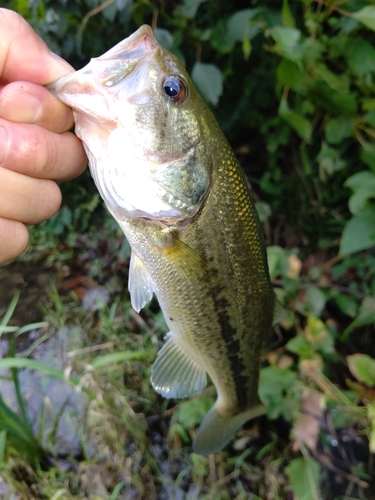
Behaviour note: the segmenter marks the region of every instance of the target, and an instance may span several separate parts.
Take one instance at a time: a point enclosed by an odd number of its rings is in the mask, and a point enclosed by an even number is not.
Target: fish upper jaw
[[[96,120],[116,123],[119,119],[120,110],[113,108],[113,102],[125,99],[134,103],[143,104],[147,103],[148,72],[142,69],[148,65],[155,52],[162,49],[153,35],[152,29],[145,24],[133,34],[99,57],[93,59],[82,69],[63,76],[45,87],[63,102],[77,111],[92,117]],[[137,73],[129,82],[126,77],[134,71]],[[121,82],[121,89],[114,87]]]
[[[121,59],[124,61],[133,59],[137,59],[144,56],[144,55],[157,49],[159,45],[154,36],[151,27],[147,25],[143,25],[135,32],[124,40],[120,42],[101,56],[92,60],[117,60]]]

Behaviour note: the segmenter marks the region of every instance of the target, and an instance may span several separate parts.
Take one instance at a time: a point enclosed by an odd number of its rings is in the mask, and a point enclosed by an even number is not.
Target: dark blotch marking
[[[247,376],[243,375],[245,368],[243,359],[239,356],[240,352],[240,341],[235,339],[237,331],[235,327],[233,327],[229,314],[229,301],[223,296],[219,295],[226,291],[224,286],[216,285],[210,289],[211,296],[213,300],[215,309],[219,323],[221,336],[225,343],[226,353],[230,364],[230,368],[234,379],[235,388],[237,400],[239,404],[243,403],[244,407],[246,406],[247,394]]]
[[[206,272],[200,278],[201,282],[207,286],[207,290],[213,301],[218,323],[220,328],[220,333],[224,343],[226,352],[225,353],[229,361],[231,371],[234,381],[236,396],[240,409],[246,409],[248,402],[248,376],[242,375],[245,371],[245,360],[241,359],[240,354],[240,341],[235,339],[237,329],[232,325],[229,310],[230,304],[227,298],[225,297],[226,291],[225,285],[219,283],[220,275],[218,268],[213,265],[215,260],[214,256],[209,255],[205,242],[205,233],[198,228],[196,228],[197,251],[209,265],[206,269]]]

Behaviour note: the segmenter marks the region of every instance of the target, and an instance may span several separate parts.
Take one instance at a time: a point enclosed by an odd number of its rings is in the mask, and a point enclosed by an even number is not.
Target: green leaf
[[[340,293],[336,291],[330,294],[343,314],[345,314],[353,319],[357,315],[358,306],[357,301],[352,297],[343,293]]]
[[[279,83],[284,86],[289,87],[297,92],[301,90],[305,79],[305,71],[298,65],[292,61],[288,59],[282,59],[282,60],[278,67],[276,72]]]
[[[326,295],[317,287],[313,286],[306,289],[306,295],[309,307],[310,313],[315,316],[320,316],[325,306],[327,300]]]
[[[278,276],[286,276],[289,268],[289,264],[288,259],[286,252],[282,247],[278,246],[267,246],[267,253],[269,272],[272,280]]]
[[[357,37],[359,38],[354,38],[348,46],[347,57],[348,64],[350,69],[355,76],[362,78],[367,74],[375,71],[375,49],[365,40],[361,37]]]
[[[270,34],[276,43],[275,49],[279,53],[288,59],[296,61],[301,59],[301,53],[298,49],[298,43],[301,37],[301,33],[300,30],[288,27],[276,26],[270,30]]]
[[[375,144],[367,142],[368,143],[364,143],[362,148],[360,157],[362,161],[372,169],[375,174]]]
[[[198,88],[205,100],[215,105],[217,104],[222,93],[223,88],[222,75],[221,71],[215,66],[211,64],[197,63],[193,67],[191,75],[192,79]]]
[[[243,52],[245,60],[249,60],[248,59],[251,53],[252,47],[251,42],[249,38],[244,38],[243,41],[242,45],[243,49]]]
[[[299,49],[304,60],[308,60],[309,62],[318,60],[321,56],[322,53],[325,49],[324,45],[317,40],[309,37],[303,40],[300,45]]]
[[[327,49],[328,48],[329,53],[335,58],[336,58],[347,55],[347,49],[349,41],[349,37],[347,36],[342,32],[337,36],[335,36],[327,39],[328,47],[325,48]],[[357,21],[356,24],[358,24]]]
[[[375,360],[366,354],[356,354],[347,356],[347,360],[349,369],[355,378],[360,382],[365,384],[370,387],[375,386]]]
[[[369,444],[369,448],[371,453],[375,453],[375,405],[374,403],[370,403],[367,407],[368,412],[367,413],[368,417],[370,421],[371,428],[370,429]]]
[[[375,110],[374,110],[367,112],[364,116],[364,120],[373,128],[375,129]]]
[[[267,411],[268,416],[273,420],[285,412],[285,408],[283,403],[284,395],[295,385],[296,377],[296,373],[290,370],[282,369],[276,366],[268,366],[270,367],[263,368],[260,373],[259,396]]]
[[[311,140],[312,130],[311,123],[305,118],[301,115],[291,110],[290,109],[286,100],[287,99],[282,99],[278,111],[280,116],[296,131],[299,136],[307,142]]]
[[[102,10],[102,14],[105,19],[111,23],[113,23],[116,16],[117,11],[117,7],[116,2],[110,3],[107,7]]]
[[[315,500],[320,497],[319,491],[320,475],[320,465],[311,457],[306,458],[298,458],[290,461],[285,469],[289,479],[291,488],[296,500]]]
[[[341,255],[345,255],[364,250],[366,250],[375,246],[375,207],[370,206],[357,214],[348,221],[344,228],[341,240],[339,254]]]
[[[295,28],[296,26],[294,18],[289,5],[288,0],[283,0],[283,4],[281,13],[282,23],[283,27]]]
[[[373,297],[367,296],[363,300],[359,309],[358,315],[350,325],[346,329],[343,333],[341,339],[344,343],[347,338],[354,329],[360,326],[367,325],[375,323],[375,300]]]
[[[370,111],[375,110],[375,99],[373,98],[362,98],[361,103],[362,101],[362,109],[365,111]]]
[[[208,412],[212,405],[212,398],[205,396],[200,396],[184,402],[180,403],[176,411],[173,415],[173,421],[178,422],[186,429],[190,429],[200,423],[207,412]]]
[[[173,36],[168,30],[159,28],[154,29],[154,35],[156,39],[161,45],[169,50],[170,50],[173,44]]]
[[[221,22],[212,28],[209,38],[210,43],[213,48],[220,53],[224,53],[223,54],[231,52],[236,41],[228,39],[227,34],[227,25],[223,22]]]
[[[312,67],[314,75],[315,76],[325,82],[330,88],[335,90],[340,93],[343,93],[347,91],[349,87],[349,79],[344,75],[338,75],[329,70],[324,64],[320,63],[315,63]]]
[[[327,326],[323,321],[318,318],[313,316],[309,316],[307,320],[307,324],[305,330],[305,335],[308,341],[311,343],[315,350],[324,353],[329,354],[334,352],[334,339]]]
[[[352,14],[352,16],[361,22],[366,26],[372,30],[375,31],[375,6],[365,6],[365,7],[358,11]]]
[[[16,0],[12,6],[13,9],[21,15],[26,18],[28,17],[30,7],[29,0]]]
[[[348,119],[342,117],[340,118],[334,118],[327,121],[325,125],[325,129],[326,139],[328,143],[337,145],[341,143],[345,138],[351,137],[353,133],[351,123],[352,122]]]
[[[261,8],[256,8],[252,9],[247,9],[239,11],[232,15],[228,20],[227,24],[226,41],[233,47],[234,43],[240,41],[242,43],[244,39],[251,40],[259,31],[259,27],[255,24],[251,24],[251,20],[261,12]]]
[[[285,347],[287,350],[296,354],[302,359],[310,359],[314,356],[314,352],[311,345],[306,338],[305,335],[299,334],[294,337],[288,341]]]
[[[341,170],[346,167],[346,163],[340,156],[340,151],[336,148],[330,148],[327,144],[323,142],[321,150],[316,158],[319,163],[319,175],[322,180],[325,181],[336,172]]]
[[[364,325],[371,324],[375,322],[375,298],[370,296],[364,298],[361,304],[359,311],[358,317],[356,318],[357,324]]]
[[[263,222],[267,221],[271,215],[272,211],[271,213],[270,205],[264,202],[255,202],[255,207],[257,211],[260,221]]]
[[[357,173],[347,179],[344,185],[349,187],[354,191],[353,195],[349,199],[349,208],[352,214],[356,214],[361,211],[365,208],[368,201],[375,197],[375,175],[370,172],[366,171],[361,172]]]
[[[178,16],[181,16],[188,19],[194,19],[197,13],[197,11],[201,3],[205,2],[207,0],[183,0],[183,3],[176,8],[174,14]]]
[[[328,86],[326,82],[321,80],[319,81],[314,81],[310,84],[308,95],[312,102],[326,110],[335,113],[346,116],[351,116],[356,112],[357,104],[357,98],[356,94],[347,92],[339,92]]]
[[[4,458],[5,458],[5,454],[6,442],[7,434],[6,430],[1,430],[0,433],[0,467],[4,467],[5,463]]]
[[[345,181],[344,185],[348,187],[353,191],[358,191],[356,190],[361,189],[364,184],[371,183],[375,180],[375,175],[367,171],[362,171],[355,174],[350,177]]]

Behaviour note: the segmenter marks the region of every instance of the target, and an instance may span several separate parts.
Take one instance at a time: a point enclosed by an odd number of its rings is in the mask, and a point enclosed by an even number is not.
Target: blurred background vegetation
[[[59,447],[55,440],[36,442],[18,389],[19,413],[14,413],[14,421],[25,430],[24,449],[42,450],[22,453],[19,436],[12,426],[0,423],[0,455],[6,480],[17,491],[35,489],[47,498],[97,498],[328,499],[375,499],[375,250],[375,7],[372,0],[287,0],[279,1],[175,0],[14,0],[0,2],[24,16],[51,48],[78,69],[146,23],[152,26],[159,41],[183,61],[233,147],[245,171],[264,227],[272,281],[289,317],[277,328],[267,344],[261,376],[260,395],[267,409],[267,416],[247,425],[224,452],[208,459],[191,453],[191,436],[214,397],[211,388],[201,396],[184,402],[166,402],[149,390],[149,368],[166,329],[155,301],[138,316],[130,308],[126,287],[129,249],[115,223],[104,210],[88,172],[75,181],[61,184],[65,202],[57,215],[44,224],[31,229],[31,246],[9,272],[25,273],[28,266],[49,272],[56,285],[42,302],[45,325],[41,327],[41,338],[51,336],[64,326],[73,326],[88,335],[85,345],[101,348],[102,360],[87,351],[78,364],[69,365],[78,378],[73,383],[85,387],[94,415],[81,434],[80,452],[68,459],[76,465],[63,468]],[[7,355],[13,384],[19,388],[18,370],[32,361],[15,346]],[[0,334],[20,336],[17,318],[7,311]],[[87,296],[100,289],[102,307],[87,307]],[[90,455],[83,444],[94,428],[96,453]],[[101,477],[100,488],[90,491],[89,470]],[[112,425],[98,430],[97,416]],[[4,422],[9,422],[9,409],[4,401]],[[28,469],[28,481],[18,472]],[[59,371],[49,376],[64,377]]]

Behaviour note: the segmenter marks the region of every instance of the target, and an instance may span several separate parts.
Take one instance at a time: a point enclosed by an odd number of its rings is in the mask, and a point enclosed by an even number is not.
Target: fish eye
[[[165,94],[169,100],[177,104],[181,104],[185,100],[187,96],[187,90],[186,86],[182,80],[177,76],[172,75],[168,76],[163,80],[162,87]]]

